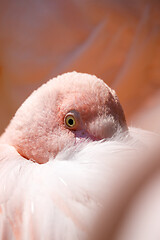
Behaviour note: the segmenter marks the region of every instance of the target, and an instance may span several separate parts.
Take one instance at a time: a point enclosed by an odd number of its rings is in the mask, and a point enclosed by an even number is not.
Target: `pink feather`
[[[115,212],[120,215],[120,211],[123,207],[140,182],[157,167],[157,160],[155,157],[152,162],[146,157],[144,157],[144,149],[151,147],[150,140],[150,133],[134,129],[130,129],[126,132],[127,128],[125,126],[125,133],[121,128],[117,128],[117,132],[112,137],[98,141],[90,141],[86,140],[62,149],[55,156],[51,154],[47,162],[40,164],[35,161],[28,160],[18,153],[15,145],[9,143],[9,138],[17,132],[13,129],[19,124],[18,119],[22,120],[21,109],[15,116],[16,124],[13,119],[5,134],[1,137],[0,152],[0,239],[10,240],[15,239],[21,239],[25,240],[32,239],[52,239],[56,240],[63,239],[68,240],[75,239],[93,239],[94,227],[97,223],[98,216],[105,212],[106,220],[105,224],[109,235],[111,228],[111,221],[114,226],[117,216]],[[37,97],[41,96],[35,93],[21,106],[32,113],[32,106],[38,107]],[[42,87],[43,92],[51,84],[51,83]],[[14,135],[12,139],[16,139],[18,135]],[[77,72],[71,75],[77,77]],[[23,122],[27,116],[24,115]],[[129,184],[130,188],[126,189]],[[124,117],[124,125],[126,124]],[[24,130],[19,128],[22,132]]]

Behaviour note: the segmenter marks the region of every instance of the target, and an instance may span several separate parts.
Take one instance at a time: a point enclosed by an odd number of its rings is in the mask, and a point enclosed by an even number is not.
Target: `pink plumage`
[[[79,138],[83,139],[88,138],[98,139],[98,140],[112,136],[118,131],[123,131],[127,129],[124,114],[118,99],[114,91],[109,88],[102,80],[88,74],[72,72],[57,77],[45,84],[36,91],[24,102],[15,115],[1,139],[4,143],[8,143],[16,148],[19,153],[28,159],[32,159],[40,163],[48,161],[49,157],[55,157],[57,153],[67,146],[73,145]],[[68,129],[64,123],[64,119],[67,113],[77,115],[73,118],[76,118],[77,125],[76,129]]]
[[[57,240],[62,239],[92,239],[93,227],[100,212],[105,210],[106,204],[113,207],[113,196],[118,194],[120,189],[124,190],[125,183],[133,177],[133,172],[137,170],[137,178],[142,178],[141,173],[142,164],[146,165],[146,174],[150,172],[150,161],[145,162],[143,158],[135,159],[135,156],[141,156],[143,147],[148,145],[146,138],[148,134],[141,131],[132,130],[128,130],[123,111],[115,92],[108,87],[102,80],[88,74],[83,74],[74,72],[65,74],[51,80],[36,91],[26,100],[17,112],[5,132],[1,137],[0,152],[0,239],[49,239]],[[117,188],[119,178],[123,181],[118,190]]]

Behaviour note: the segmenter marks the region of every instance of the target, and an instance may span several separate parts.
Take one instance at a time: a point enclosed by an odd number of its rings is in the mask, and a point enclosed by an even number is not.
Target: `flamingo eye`
[[[65,116],[65,117],[64,121],[67,128],[71,129],[75,129],[75,128],[77,124],[76,125],[76,120],[73,114],[69,113]]]

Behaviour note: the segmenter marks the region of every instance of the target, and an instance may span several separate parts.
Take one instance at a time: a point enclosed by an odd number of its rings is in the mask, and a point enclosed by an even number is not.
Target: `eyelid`
[[[79,112],[78,112],[75,110],[71,110],[64,116],[67,117],[69,115],[73,116],[78,122],[80,120],[80,116]]]

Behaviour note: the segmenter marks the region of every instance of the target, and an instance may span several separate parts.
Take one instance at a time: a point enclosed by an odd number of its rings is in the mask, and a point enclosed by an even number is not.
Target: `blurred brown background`
[[[0,5],[0,117],[0,133],[2,132],[17,109],[30,93],[44,82],[57,75],[66,72],[74,70],[94,74],[101,78],[110,86],[116,90],[125,111],[128,123],[132,125],[160,132],[160,126],[159,122],[160,118],[160,1],[150,0],[38,0],[14,0],[16,1],[1,0]]]

